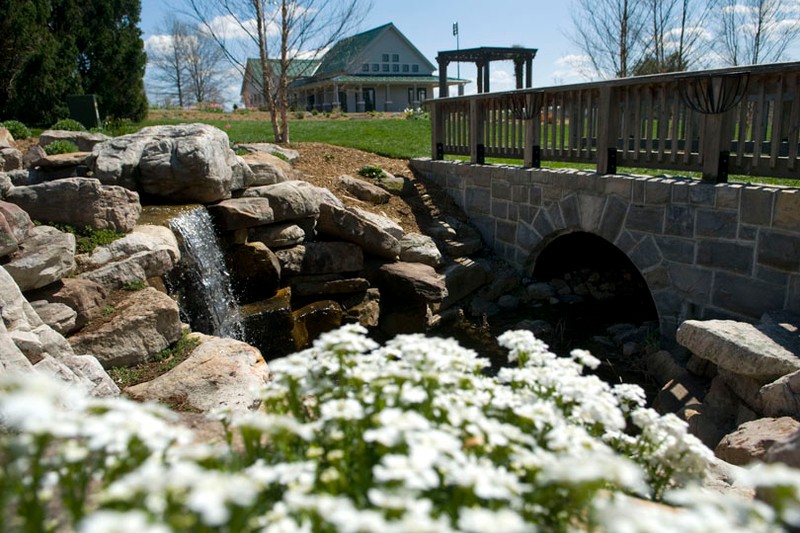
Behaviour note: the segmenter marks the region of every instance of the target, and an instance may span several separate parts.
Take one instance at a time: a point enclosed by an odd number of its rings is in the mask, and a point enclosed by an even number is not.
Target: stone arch
[[[533,278],[543,281],[559,278],[571,271],[591,270],[599,275],[601,279],[608,279],[610,272],[619,271],[621,279],[627,276],[631,279],[623,289],[623,297],[614,300],[613,305],[629,307],[625,309],[609,309],[609,314],[616,317],[621,321],[658,321],[661,326],[661,311],[647,278],[640,270],[634,259],[616,245],[596,233],[573,227],[556,230],[544,237],[529,255],[525,265],[524,272]]]

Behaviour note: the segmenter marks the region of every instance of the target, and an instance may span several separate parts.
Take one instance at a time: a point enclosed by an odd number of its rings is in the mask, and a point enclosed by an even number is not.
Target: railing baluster
[[[776,80],[777,86],[777,93],[773,107],[773,113],[770,158],[770,168],[775,169],[777,165],[782,136],[783,110],[784,84],[784,80],[783,76],[779,75]]]

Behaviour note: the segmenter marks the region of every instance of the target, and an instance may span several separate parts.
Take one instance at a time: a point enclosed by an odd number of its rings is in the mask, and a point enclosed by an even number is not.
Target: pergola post
[[[514,62],[514,71],[515,75],[516,89],[523,89],[523,64],[522,60],[516,59]]]
[[[528,57],[525,62],[526,66],[525,70],[525,74],[526,78],[525,85],[526,88],[532,88],[532,63],[533,59],[532,57]]]
[[[449,96],[448,92],[447,75],[447,70],[449,61],[437,56],[437,60],[439,67],[439,97],[442,98]]]
[[[483,70],[484,79],[483,88],[483,92],[487,93],[490,92],[490,62],[486,60]]]

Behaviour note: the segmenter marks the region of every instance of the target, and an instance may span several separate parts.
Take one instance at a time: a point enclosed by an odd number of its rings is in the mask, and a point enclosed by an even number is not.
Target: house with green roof
[[[256,109],[265,107],[262,88],[262,69],[260,60],[251,58],[247,59],[241,92],[242,101],[246,108]],[[320,60],[308,59],[293,59],[289,64],[287,73],[290,83],[294,81],[312,76],[314,72],[320,64]],[[280,60],[268,60],[270,68],[274,74],[272,87],[277,87],[278,78],[277,74],[280,70]]]
[[[302,109],[328,111],[337,108],[344,112],[384,111],[397,112],[410,107],[418,108],[424,100],[433,97],[433,89],[439,85],[439,77],[433,75],[435,67],[391,22],[384,25],[338,41],[312,68],[312,61],[290,73],[290,101],[294,107]],[[253,99],[246,72],[242,93],[243,102],[249,107]],[[467,80],[448,79],[448,84],[458,86],[461,93]],[[258,60],[248,60],[248,71],[255,76]],[[260,67],[257,73],[255,80],[260,79]],[[250,62],[257,64],[250,69]]]

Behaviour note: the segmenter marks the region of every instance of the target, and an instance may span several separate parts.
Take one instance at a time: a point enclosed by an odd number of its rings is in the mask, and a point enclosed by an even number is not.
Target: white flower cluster
[[[0,454],[7,466],[0,475],[0,529],[75,529],[83,532],[207,530],[211,531],[490,532],[591,530],[608,531],[766,531],[800,522],[800,477],[793,471],[771,471],[748,481],[761,490],[773,488],[771,505],[714,498],[691,486],[703,476],[710,454],[674,416],[663,417],[644,407],[644,392],[632,385],[611,386],[584,371],[598,363],[590,353],[576,349],[569,358],[558,358],[528,332],[508,332],[499,339],[517,365],[488,378],[483,372],[489,363],[451,340],[404,334],[379,347],[360,326],[348,326],[320,337],[313,348],[270,363],[275,378],[263,391],[263,405],[259,412],[218,414],[227,432],[227,445],[194,445],[165,410],[122,400],[96,401],[38,380],[0,382]],[[51,509],[64,509],[53,517]]]

